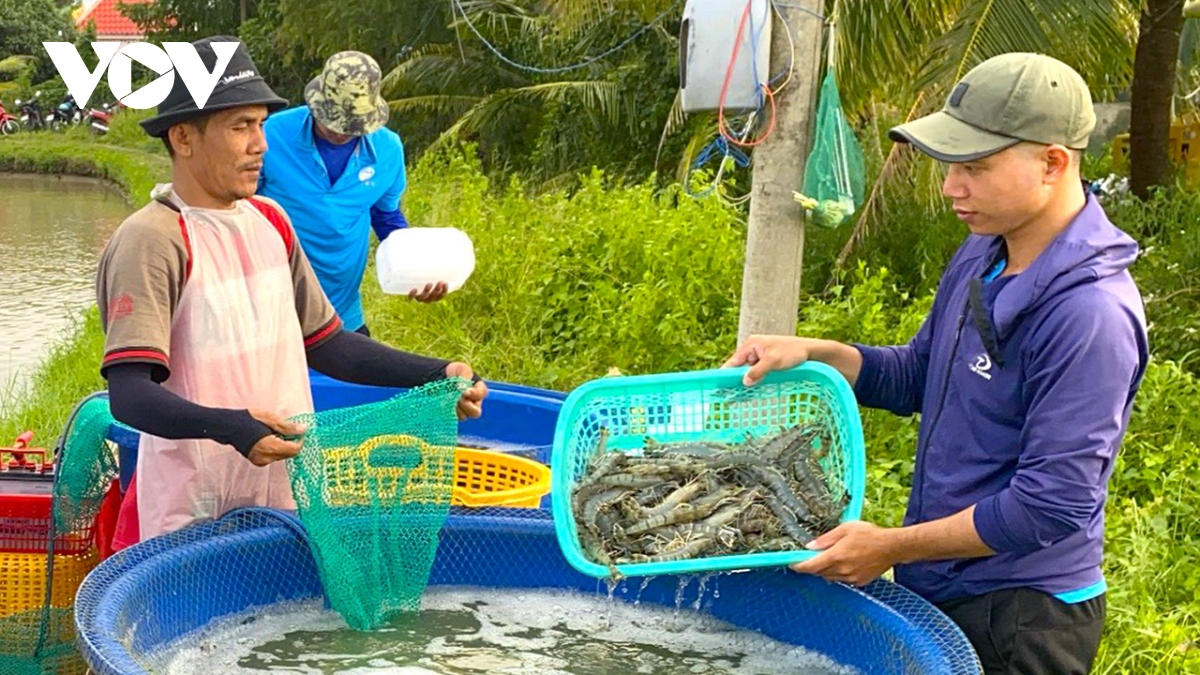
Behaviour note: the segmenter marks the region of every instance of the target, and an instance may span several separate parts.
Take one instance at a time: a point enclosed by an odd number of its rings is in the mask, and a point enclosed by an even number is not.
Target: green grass
[[[104,389],[105,385],[97,370],[103,353],[103,335],[100,329],[98,313],[94,307],[76,321],[76,325],[49,349],[49,354],[41,367],[33,373],[23,396],[2,398],[8,402],[0,410],[0,443],[6,444],[23,431],[32,429],[35,433],[35,445],[51,448],[74,404],[90,393]]]
[[[405,210],[414,225],[454,225],[469,232],[476,244],[477,268],[466,288],[431,306],[381,294],[370,269],[364,287],[366,314],[374,332],[386,342],[409,350],[470,360],[485,377],[567,390],[616,366],[629,373],[717,366],[734,344],[745,227],[736,214],[709,202],[700,203],[639,185],[614,185],[598,174],[585,178],[573,193],[553,192],[532,196],[521,185],[492,186],[473,161],[453,155],[425,158],[412,172]],[[1165,356],[1174,345],[1158,345],[1110,486],[1105,567],[1110,586],[1108,623],[1095,673],[1200,673],[1200,515],[1200,485],[1194,480],[1200,469],[1200,379]],[[930,294],[909,292],[908,277],[861,267],[827,296],[803,300],[801,333],[884,344],[906,341],[929,309]],[[102,384],[96,374],[103,343],[94,309],[72,335],[57,347],[31,384],[29,396],[5,413],[1,434],[34,427],[42,439],[53,438],[72,404]],[[866,518],[886,525],[898,525],[910,484],[917,420],[864,410],[869,462]],[[127,150],[84,139],[32,138],[0,141],[0,167],[18,157],[34,166],[75,166],[90,161],[88,170],[117,181],[136,194],[165,167],[161,154]],[[1165,213],[1191,224],[1200,220],[1200,203],[1186,196],[1121,210],[1153,221]],[[1138,277],[1144,293],[1153,294],[1173,277],[1167,263]],[[1192,319],[1183,313],[1157,313],[1158,331]],[[919,228],[922,223],[896,220],[895,229]],[[1164,246],[1166,256],[1180,246]]]

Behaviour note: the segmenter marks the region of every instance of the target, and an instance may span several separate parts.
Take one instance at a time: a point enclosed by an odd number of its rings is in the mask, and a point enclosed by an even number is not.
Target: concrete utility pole
[[[791,26],[795,47],[792,80],[776,99],[776,126],[770,137],[754,150],[751,196],[738,334],[739,345],[749,334],[763,333],[794,335],[796,330],[804,243],[804,211],[792,196],[800,189],[810,146],[810,134],[824,53],[821,42],[823,24],[817,17],[824,8],[821,0],[793,0],[789,4],[779,3],[778,8]],[[790,46],[783,23],[776,18],[772,27],[771,72],[778,73],[788,64]]]

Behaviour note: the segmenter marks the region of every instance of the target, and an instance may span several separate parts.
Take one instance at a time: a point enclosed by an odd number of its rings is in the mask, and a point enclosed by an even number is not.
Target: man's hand
[[[776,370],[785,370],[799,365],[810,359],[810,340],[792,336],[753,335],[741,344],[723,367],[751,366],[743,380],[745,386],[751,386],[761,381],[768,372]]]
[[[843,524],[819,537],[808,545],[808,549],[823,549],[819,555],[810,560],[790,566],[793,571],[818,575],[830,581],[838,581],[858,586],[863,586],[874,580],[899,561],[895,545],[895,530],[881,527],[863,521],[852,521]]]
[[[723,367],[751,366],[743,378],[744,385],[749,387],[761,381],[770,371],[790,369],[811,360],[831,366],[841,373],[852,387],[857,382],[862,366],[862,357],[858,349],[850,345],[831,340],[790,336],[753,335],[741,344]]]
[[[435,284],[428,284],[421,290],[414,289],[408,293],[409,297],[420,302],[428,303],[437,301],[445,297],[448,292],[448,284],[444,282],[438,282]]]
[[[273,434],[263,437],[252,448],[246,457],[257,466],[266,466],[276,461],[287,459],[295,456],[299,453],[302,446],[302,438],[306,430],[304,426],[290,422],[273,413],[259,410],[249,410],[251,416],[263,423],[272,430]]]
[[[457,413],[460,421],[469,418],[479,418],[482,413],[482,402],[489,392],[483,380],[475,383],[463,393],[457,405]],[[470,380],[474,377],[473,371],[467,363],[455,362],[447,366],[445,372],[447,377],[459,377]]]

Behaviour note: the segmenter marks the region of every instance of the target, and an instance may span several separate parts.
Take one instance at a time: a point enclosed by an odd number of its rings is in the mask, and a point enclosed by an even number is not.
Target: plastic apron
[[[302,331],[297,314],[288,252],[278,231],[254,206],[241,199],[229,212],[183,207],[180,214],[190,242],[191,269],[173,319],[170,342],[170,376],[163,386],[184,399],[208,407],[270,410],[285,418],[313,411]],[[174,440],[141,435],[135,482],[122,507],[136,510],[138,538],[133,540],[130,526],[118,527],[116,547],[122,547],[204,521],[215,519],[238,507],[257,506],[284,509],[296,509],[284,461],[258,468],[231,447],[208,439]]]

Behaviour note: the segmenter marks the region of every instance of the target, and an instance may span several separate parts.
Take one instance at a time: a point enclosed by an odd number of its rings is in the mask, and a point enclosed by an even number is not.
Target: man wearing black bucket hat
[[[313,410],[307,368],[353,383],[408,388],[451,376],[475,380],[459,400],[458,417],[478,417],[487,389],[467,364],[403,353],[346,330],[320,287],[283,209],[272,200],[254,196],[266,143],[262,125],[269,114],[288,105],[262,79],[244,46],[240,43],[202,110],[178,77],[156,116],[141,123],[148,134],[163,139],[172,158],[172,183],[156,186],[150,203],[125,220],[104,249],[97,274],[97,298],[107,341],[101,371],[108,381],[113,417],[142,432],[136,474],[122,505],[114,543],[114,550],[248,505],[295,509],[287,473],[281,460],[298,454],[303,430],[285,420]],[[237,40],[219,35],[193,43],[206,68],[212,70],[218,60],[212,44]]]
[[[292,215],[300,242],[312,264],[317,277],[347,329],[370,335],[363,314],[360,291],[367,262],[372,229],[380,241],[409,225],[401,209],[401,197],[407,185],[404,148],[399,136],[385,126],[391,109],[380,93],[382,72],[372,56],[358,51],[341,51],[329,57],[320,73],[307,84],[304,94],[306,104],[271,117],[265,128],[271,149],[265,157],[258,192],[279,202]],[[423,303],[439,300],[447,293],[446,283],[437,283],[409,294]]]

